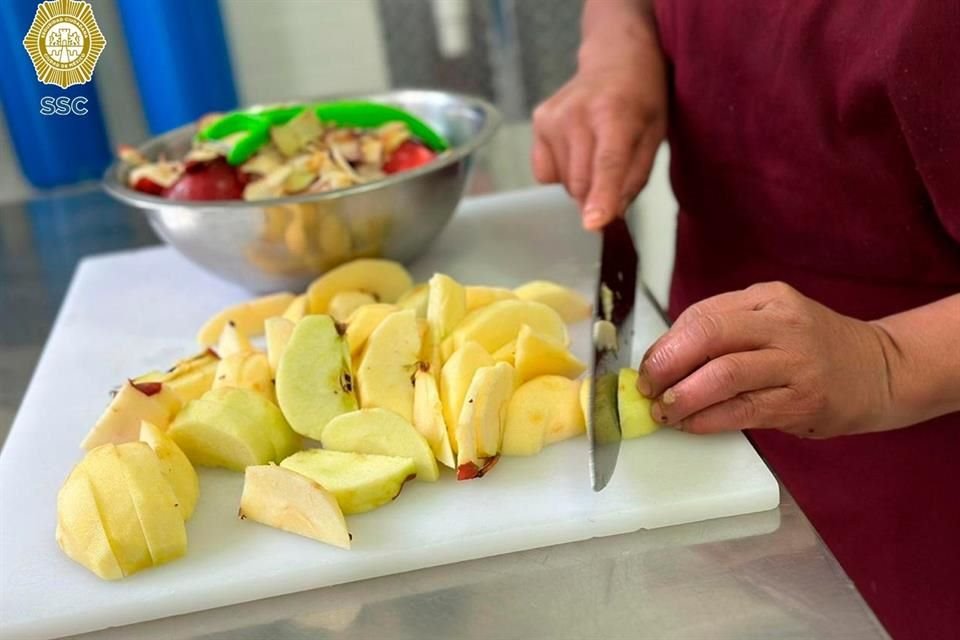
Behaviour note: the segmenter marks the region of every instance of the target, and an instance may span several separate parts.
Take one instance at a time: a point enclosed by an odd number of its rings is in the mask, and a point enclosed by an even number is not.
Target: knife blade
[[[593,363],[590,402],[590,416],[587,427],[590,444],[590,464],[593,491],[600,491],[607,485],[615,469],[621,443],[621,430],[617,402],[618,377],[620,369],[630,365],[634,332],[633,317],[639,260],[628,225],[624,219],[618,219],[604,227],[602,234],[601,258],[594,311]]]

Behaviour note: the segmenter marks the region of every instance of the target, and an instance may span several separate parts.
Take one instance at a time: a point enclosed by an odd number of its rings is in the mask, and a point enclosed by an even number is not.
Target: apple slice
[[[120,460],[123,477],[133,502],[153,564],[159,565],[183,556],[187,547],[187,536],[177,497],[164,476],[157,456],[148,444],[141,442],[130,442],[116,446],[116,453]]]
[[[224,329],[229,323],[233,323],[244,336],[254,336],[262,334],[264,321],[270,317],[280,315],[291,305],[295,298],[294,294],[287,292],[283,292],[262,297],[229,307],[210,318],[200,329],[197,336],[197,340],[200,345],[206,347],[213,346],[221,336]]]
[[[169,427],[168,434],[194,464],[241,471],[248,466],[281,460],[300,448],[300,440],[292,431],[279,409],[261,395],[248,389],[221,388],[212,390],[199,399],[188,404]]]
[[[350,549],[351,540],[342,511],[333,495],[322,487],[301,474],[282,467],[271,465],[249,466],[245,471],[244,485],[240,502],[239,515],[240,519],[250,519],[263,524],[345,549]]]
[[[377,303],[377,300],[371,294],[360,291],[343,291],[336,294],[330,301],[328,307],[328,314],[332,316],[337,323],[345,323],[352,313],[363,306]]]
[[[577,291],[553,282],[542,280],[535,280],[527,283],[513,290],[518,299],[539,302],[547,305],[554,309],[568,323],[575,323],[591,317],[592,307],[588,300]]]
[[[275,402],[273,377],[267,356],[260,351],[249,351],[247,352],[235,353],[220,360],[212,387],[215,389],[228,387],[249,389],[260,394],[271,402]]]
[[[541,303],[509,299],[493,303],[469,313],[451,335],[454,348],[458,348],[468,341],[475,341],[489,353],[494,352],[517,337],[521,327],[525,324],[552,341],[566,345],[569,341],[566,325],[561,317],[551,308]]]
[[[369,337],[384,319],[393,312],[400,310],[398,305],[384,303],[364,305],[353,312],[347,320],[347,327],[344,335],[348,344],[352,356],[360,354]]]
[[[481,286],[467,286],[465,289],[465,300],[468,313],[470,312],[498,301],[517,298],[515,293],[508,288]]]
[[[216,352],[222,360],[232,355],[245,353],[255,351],[249,337],[232,322],[228,322],[224,327],[216,346]]]
[[[116,445],[106,444],[89,451],[80,464],[89,479],[108,541],[124,576],[128,576],[153,564],[148,545],[139,519],[134,501],[129,491]],[[64,520],[74,517],[65,515]],[[71,510],[73,505],[67,505]]]
[[[295,323],[300,321],[307,313],[307,308],[308,302],[306,294],[302,294],[295,297],[286,308],[281,315],[283,318]]]
[[[153,424],[145,421],[141,423],[140,440],[151,447],[159,460],[161,472],[175,493],[182,519],[186,521],[191,517],[199,496],[199,484],[198,477],[194,468],[187,457],[175,442]]]
[[[466,316],[466,295],[464,287],[451,277],[439,273],[432,276],[429,282],[426,316],[430,329],[430,333],[434,344],[440,344]]]
[[[297,325],[278,366],[276,380],[276,392],[279,405],[293,429],[304,436],[318,439],[327,423],[337,415],[355,410],[357,406],[349,354],[346,343],[331,318],[325,315],[312,315],[304,318]]]
[[[128,381],[118,391],[107,408],[80,445],[87,451],[106,443],[116,444],[137,440],[141,421],[146,420],[163,429],[169,424],[173,414],[172,407],[179,404],[179,399],[174,399],[175,405],[171,404],[170,398],[172,392],[164,389],[164,383],[160,382],[135,383]],[[160,394],[167,394],[166,399]]]
[[[280,466],[302,474],[333,494],[344,514],[355,514],[369,511],[390,502],[398,496],[405,482],[417,476],[415,462],[409,458],[317,449],[309,449],[294,454],[281,462]]]
[[[428,285],[425,283],[418,283],[397,299],[396,304],[400,309],[413,309],[417,315],[418,319],[426,317],[428,301]]]
[[[437,460],[449,468],[455,468],[456,462],[452,448],[435,377],[429,371],[421,369],[415,373],[414,384],[415,390],[413,410],[413,423],[415,427],[427,440]]]
[[[179,400],[181,407],[190,401],[199,397],[211,388],[219,361],[219,355],[209,349],[199,354],[178,362],[157,381],[163,382],[163,389],[171,391]]]
[[[458,451],[459,445],[456,432],[464,399],[478,369],[496,364],[492,357],[479,344],[472,342],[465,342],[447,361],[441,369],[439,384],[441,401],[453,451]]]
[[[622,438],[627,439],[641,437],[652,433],[658,429],[660,425],[654,420],[651,414],[651,400],[645,397],[637,390],[636,385],[638,374],[637,370],[625,368],[620,370],[618,378],[618,410],[620,419]]]
[[[361,408],[385,408],[399,415],[408,422],[412,421],[414,393],[413,376],[418,367],[421,344],[414,311],[404,310],[388,315],[374,331],[369,338],[357,372],[357,389]]]
[[[517,345],[517,341],[513,340],[496,351],[491,355],[496,362],[504,362],[508,364],[514,365],[515,361]]]
[[[91,483],[84,465],[80,463],[74,467],[58,493],[57,508],[56,540],[60,548],[66,555],[104,580],[114,580],[122,578],[124,574],[114,553],[104,525]]]
[[[265,331],[267,355],[268,363],[271,374],[275,378],[280,359],[287,346],[295,328],[295,322],[283,317],[274,317],[265,320]]]
[[[538,334],[528,325],[522,325],[516,343],[515,362],[520,381],[525,382],[542,375],[559,375],[571,378],[576,378],[584,372],[586,365],[568,351],[566,347]]]
[[[497,363],[492,366],[479,368],[475,373],[466,395],[459,419],[457,432],[458,436],[465,429],[472,429],[475,435],[476,455],[481,459],[494,457],[499,453],[508,404],[515,388],[515,371],[511,365],[504,363]]]
[[[321,441],[324,448],[339,451],[373,454],[409,458],[413,459],[416,466],[418,479],[428,481],[438,480],[439,472],[435,457],[426,440],[411,423],[395,413],[384,409],[374,408],[360,410],[342,415],[332,420],[322,434]]]
[[[392,303],[412,287],[412,280],[406,269],[399,263],[393,261],[380,259],[359,259],[342,265],[333,269],[316,279],[307,290],[309,312],[315,314],[326,313],[330,302],[335,295],[342,291],[359,291],[371,294],[377,301]]]
[[[509,404],[503,438],[502,454],[514,456],[525,456],[537,454],[544,445],[582,434],[585,430],[584,414],[581,410],[579,399],[580,382],[560,376],[549,375],[536,378],[521,385],[514,394]]]

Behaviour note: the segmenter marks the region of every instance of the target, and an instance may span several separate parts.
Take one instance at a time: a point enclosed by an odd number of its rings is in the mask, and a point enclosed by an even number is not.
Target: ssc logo
[[[36,70],[38,80],[42,83],[55,85],[63,89],[90,81],[96,64],[106,42],[95,19],[90,4],[81,0],[49,0],[39,4],[32,24],[23,42]]]

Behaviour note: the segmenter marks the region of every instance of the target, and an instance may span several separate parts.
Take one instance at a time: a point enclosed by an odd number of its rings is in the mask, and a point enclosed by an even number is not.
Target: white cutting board
[[[198,269],[167,247],[89,258],[80,265],[0,458],[0,570],[2,574],[1,635],[19,640],[53,637],[142,621],[313,588],[543,546],[775,508],[779,502],[778,483],[740,433],[699,437],[668,430],[624,443],[612,482],[601,494],[591,492],[585,437],[552,446],[534,458],[506,458],[484,479],[457,483],[448,471],[438,483],[409,483],[398,500],[384,508],[348,519],[355,548],[348,552],[236,518],[242,475],[218,470],[201,470],[201,500],[188,526],[189,548],[186,558],[117,582],[103,582],[65,557],[54,542],[55,500],[60,484],[81,455],[78,443],[108,401],[108,391],[126,377],[166,366],[193,351],[195,330],[211,313],[248,295]],[[533,278],[551,278],[591,293],[597,261],[597,238],[579,230],[576,213],[562,191],[543,188],[468,200],[431,251],[412,268],[419,280],[440,269],[465,282],[511,286]],[[636,354],[640,354],[664,328],[643,297],[638,299]],[[572,331],[578,353],[586,359],[588,322]]]

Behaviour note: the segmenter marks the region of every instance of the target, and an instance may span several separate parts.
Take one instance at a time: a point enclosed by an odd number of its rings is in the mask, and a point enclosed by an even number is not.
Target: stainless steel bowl
[[[154,231],[189,259],[216,274],[256,292],[303,288],[311,279],[352,258],[376,256],[407,262],[422,254],[449,221],[462,196],[478,148],[488,141],[501,122],[499,112],[485,100],[438,91],[404,90],[380,94],[348,97],[394,105],[407,110],[430,124],[448,140],[451,148],[431,164],[371,183],[329,192],[257,201],[183,202],[156,197],[127,188],[128,165],[117,160],[104,176],[104,188],[112,196],[145,212]],[[156,137],[139,148],[148,157],[179,157],[189,148],[197,128],[191,124]]]

